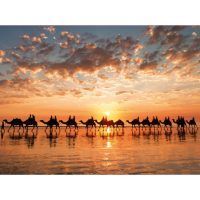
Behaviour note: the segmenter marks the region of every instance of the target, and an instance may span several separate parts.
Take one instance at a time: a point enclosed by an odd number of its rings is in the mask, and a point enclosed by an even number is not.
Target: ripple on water
[[[96,137],[86,137],[86,133],[84,128],[80,128],[76,138],[67,137],[63,127],[58,138],[52,139],[47,138],[43,127],[39,129],[37,137],[27,138],[23,136],[20,138],[15,137],[11,138],[7,132],[4,135],[0,140],[0,173],[3,174],[200,174],[200,169],[199,132],[191,134],[188,130],[184,135],[178,135],[175,128],[171,135],[166,135],[162,129],[161,134],[153,133],[150,134],[146,132],[138,134],[136,129],[133,135],[131,128],[126,127],[124,136],[110,135],[102,137],[99,131]]]

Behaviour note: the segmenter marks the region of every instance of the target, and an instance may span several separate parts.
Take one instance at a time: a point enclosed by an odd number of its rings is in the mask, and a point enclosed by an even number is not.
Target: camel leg
[[[13,126],[11,125],[8,130],[9,133],[11,127]]]

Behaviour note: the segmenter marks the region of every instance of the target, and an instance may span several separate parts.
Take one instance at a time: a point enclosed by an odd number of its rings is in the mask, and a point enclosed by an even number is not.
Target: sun
[[[106,111],[105,114],[108,118],[110,115],[110,111]]]

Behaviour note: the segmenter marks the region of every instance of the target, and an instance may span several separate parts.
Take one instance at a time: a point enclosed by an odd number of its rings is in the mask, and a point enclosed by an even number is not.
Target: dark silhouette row
[[[188,121],[183,118],[185,117],[179,116],[178,115],[177,119],[172,119],[172,121],[171,121],[169,117],[165,117],[164,121],[159,120],[158,117],[153,117],[152,121],[150,121],[148,115],[146,118],[140,121],[139,117],[136,118],[131,121],[127,120],[127,123],[131,124],[133,129],[134,127],[143,128],[161,128],[162,123],[163,124],[165,128],[172,128],[172,122],[177,125],[177,128],[185,129],[188,126],[186,124],[193,128],[197,128],[197,125],[195,120],[194,117]],[[106,116],[102,118],[101,121],[97,121],[92,117],[85,121],[80,120],[79,124],[80,123],[84,125],[85,125],[86,129],[90,128],[96,128],[98,124],[98,129],[106,127],[119,128],[119,127],[124,128],[125,124],[121,119],[117,120],[118,121],[108,120]],[[34,115],[30,115],[28,119],[24,121],[18,118],[14,118],[13,120],[9,121],[6,119],[3,120],[1,128],[4,129],[4,123],[10,124],[9,131],[11,127],[12,128],[19,127],[19,131],[22,128],[28,129],[28,127],[38,128],[38,123],[36,120]],[[46,125],[46,129],[48,128],[52,129],[53,127],[60,128],[60,127],[59,123],[64,124],[66,127],[71,129],[73,127],[78,130],[78,122],[76,122],[75,116],[71,117],[70,115],[67,121],[60,120],[58,121],[56,115],[54,118],[52,115],[48,121],[40,120],[40,122]]]

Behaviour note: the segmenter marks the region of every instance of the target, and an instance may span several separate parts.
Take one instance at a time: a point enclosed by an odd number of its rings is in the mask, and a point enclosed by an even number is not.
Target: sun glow
[[[106,111],[105,114],[108,118],[110,115],[110,111]]]

